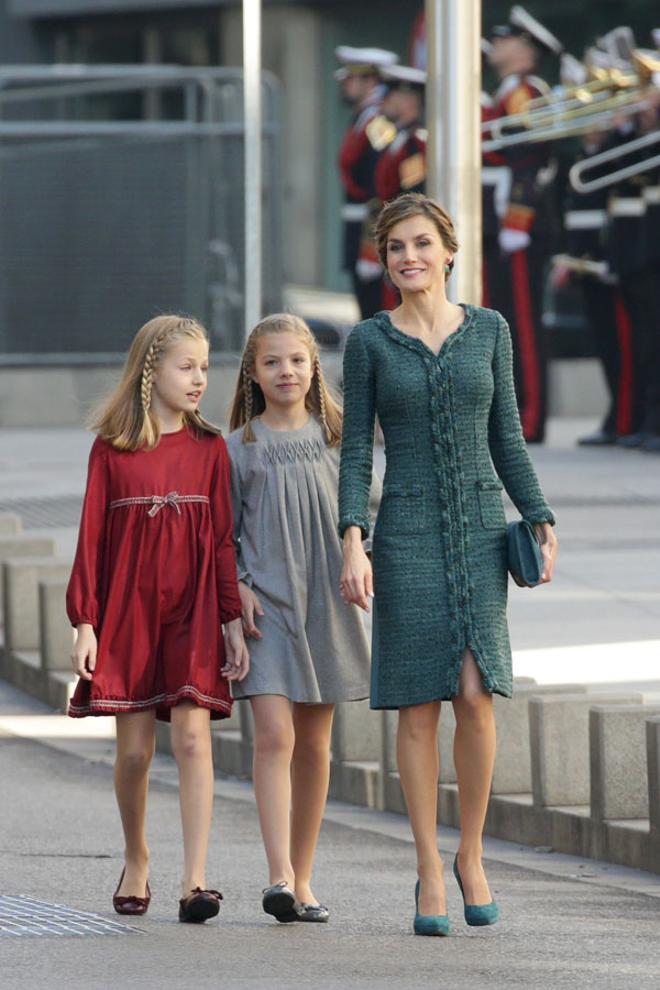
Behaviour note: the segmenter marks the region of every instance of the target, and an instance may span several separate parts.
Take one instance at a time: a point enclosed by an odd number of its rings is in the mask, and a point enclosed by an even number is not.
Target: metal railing
[[[89,354],[91,359],[123,351],[141,322],[162,311],[184,311],[206,322],[216,348],[239,350],[244,334],[244,126],[241,70],[166,66],[101,66],[58,65],[0,67],[0,355],[6,362],[12,355]],[[276,79],[263,72],[263,187],[264,235],[262,309],[281,309],[282,245],[279,97]],[[146,112],[159,119],[112,119],[111,101],[133,93],[137,118]]]

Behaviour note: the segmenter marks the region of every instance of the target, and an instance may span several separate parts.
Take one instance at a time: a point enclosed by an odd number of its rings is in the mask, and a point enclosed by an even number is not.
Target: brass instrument
[[[492,135],[481,144],[484,152],[522,144],[547,141],[580,135],[613,125],[618,117],[632,115],[648,107],[649,94],[657,90],[660,77],[660,58],[654,52],[637,49],[632,54],[632,71],[615,68],[592,67],[591,71],[594,77],[588,82],[549,93],[530,102],[524,111],[484,122],[481,130]],[[516,133],[510,134],[504,133],[510,128],[516,128]]]
[[[640,159],[628,165],[595,179],[585,181],[584,176],[590,171],[610,162],[660,143],[660,129],[650,133],[576,163],[569,171],[569,180],[573,189],[580,193],[588,193],[601,189],[630,177],[660,166],[660,154],[646,159]]]

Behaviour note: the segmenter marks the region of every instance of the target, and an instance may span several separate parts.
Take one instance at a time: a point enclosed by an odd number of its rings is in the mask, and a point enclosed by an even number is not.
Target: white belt
[[[619,198],[615,199],[609,204],[608,211],[610,217],[640,217],[644,215],[646,205],[643,199],[635,197],[636,198]]]
[[[367,216],[367,205],[356,203],[354,204],[350,203],[348,204],[344,204],[341,208],[341,219],[347,222],[356,222],[363,221]]]
[[[501,218],[505,215],[507,209],[510,193],[512,181],[512,172],[510,166],[484,166],[481,170],[481,181],[483,186],[494,186],[494,205],[497,216]]]
[[[644,203],[656,205],[660,204],[660,186],[649,186],[644,189],[643,194]]]
[[[575,210],[567,211],[564,218],[565,230],[580,230],[597,229],[603,226],[607,219],[607,212],[603,209],[599,210]]]

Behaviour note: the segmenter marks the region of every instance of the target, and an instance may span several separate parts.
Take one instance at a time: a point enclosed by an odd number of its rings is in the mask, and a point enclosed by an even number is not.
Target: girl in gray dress
[[[280,921],[328,921],[328,909],[318,902],[311,890],[312,865],[328,789],[331,728],[334,704],[369,697],[369,647],[358,608],[344,605],[338,590],[342,559],[338,532],[337,497],[342,414],[324,382],[316,341],[304,321],[287,313],[265,317],[252,331],[245,348],[231,414],[231,432],[227,442],[232,465],[232,494],[244,631],[251,639],[251,671],[234,693],[235,698],[250,698],[255,724],[253,780],[270,877],[263,899],[264,910]]]

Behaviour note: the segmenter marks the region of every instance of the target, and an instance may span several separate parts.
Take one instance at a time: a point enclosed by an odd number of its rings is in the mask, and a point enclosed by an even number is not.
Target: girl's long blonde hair
[[[131,451],[154,448],[160,440],[160,428],[156,417],[151,409],[151,397],[154,375],[159,361],[172,344],[186,338],[208,343],[208,336],[203,326],[193,319],[178,315],[162,315],[147,322],[137,333],[130,347],[120,381],[90,420],[90,428],[117,449]],[[204,419],[198,411],[186,412],[182,413],[184,425],[196,432],[219,434],[220,430]]]
[[[335,446],[340,443],[342,430],[342,410],[326,383],[321,367],[317,342],[305,321],[292,314],[280,313],[267,316],[256,325],[250,334],[244,349],[235,393],[230,412],[230,429],[234,430],[244,426],[242,439],[244,443],[256,441],[251,423],[253,419],[265,410],[265,399],[261,388],[254,379],[256,355],[259,341],[266,335],[287,332],[292,333],[300,339],[308,349],[312,367],[312,382],[305,399],[305,407],[319,418],[328,446]]]

